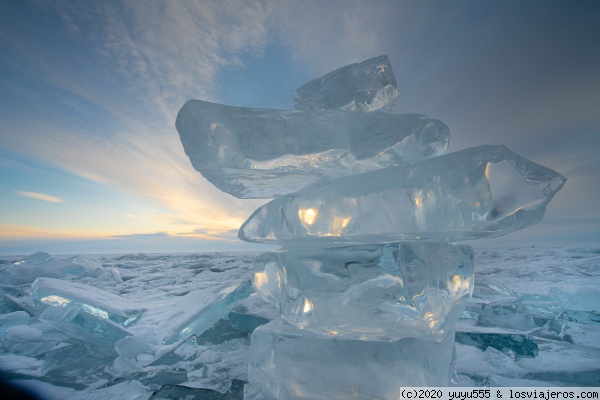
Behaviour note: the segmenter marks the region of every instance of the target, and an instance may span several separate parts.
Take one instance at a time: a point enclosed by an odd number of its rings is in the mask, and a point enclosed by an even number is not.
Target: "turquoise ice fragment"
[[[484,351],[489,347],[494,348],[506,354],[513,353],[516,359],[524,357],[535,358],[539,352],[537,344],[530,335],[510,333],[482,332],[456,332],[455,338],[456,342],[467,345],[476,347]]]

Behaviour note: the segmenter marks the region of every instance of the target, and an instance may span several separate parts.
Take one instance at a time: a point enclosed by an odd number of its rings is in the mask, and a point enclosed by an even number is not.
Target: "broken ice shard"
[[[176,124],[184,149],[195,169],[218,188],[239,198],[269,198],[288,194],[320,179],[350,175],[424,158],[439,156],[447,150],[450,136],[449,129],[440,121],[416,114],[367,113],[335,110],[314,111],[255,109],[228,106],[197,100],[190,100],[179,111]]]
[[[549,292],[550,296],[558,302],[561,307],[568,310],[581,311],[600,311],[600,288],[594,285],[563,285],[559,288],[555,287],[550,288]]]
[[[345,66],[328,73],[320,78],[314,79],[298,88],[294,94],[295,108],[309,111],[329,109],[338,109],[352,111],[361,111],[368,112],[377,110],[388,111],[395,111],[396,101],[398,97],[397,85],[388,56],[382,55],[362,62]]]
[[[77,381],[86,376],[86,374],[88,379],[106,368],[106,364],[108,360],[112,360],[116,354],[112,351],[107,351],[106,347],[100,348],[95,348],[91,346],[80,344],[73,344],[63,342],[43,354],[44,364],[41,371],[44,377],[74,384],[74,377],[78,377]]]
[[[51,255],[45,252],[40,251],[32,254],[24,258],[22,261],[30,265],[37,265],[45,263],[51,260]]]
[[[224,393],[211,389],[186,387],[186,386],[170,384],[165,384],[148,400],[170,400],[175,399],[198,400],[243,400],[243,392],[246,382],[238,379],[233,379],[231,385],[230,390]]]
[[[470,246],[423,241],[398,243],[365,245],[309,250],[283,250],[259,254],[255,260],[254,287],[264,299],[278,305],[282,316],[286,321],[302,329],[354,339],[392,341],[408,337],[422,337],[439,335],[453,327],[469,300],[473,289],[473,250]]]
[[[89,266],[80,262],[74,258],[64,259],[60,259],[54,258],[46,252],[37,252],[19,261],[14,262],[15,267],[10,270],[10,276],[8,280],[16,285],[31,284],[37,277],[44,277],[59,278],[63,276],[74,275],[83,275],[89,272]]]
[[[92,313],[77,305],[67,304],[47,307],[39,318],[49,323],[57,329],[71,337],[102,346],[110,345],[111,349],[113,343],[131,334],[115,323],[106,317],[103,313],[93,312]]]
[[[489,347],[494,348],[506,354],[514,353],[516,359],[523,357],[535,358],[538,354],[538,346],[530,335],[519,334],[483,332],[456,332],[455,338],[456,342],[467,345],[476,347],[484,351]]]
[[[25,311],[35,316],[37,310],[31,298],[24,295],[24,292],[20,288],[12,287],[0,287],[0,313],[9,313],[17,311]]]
[[[397,398],[402,386],[447,386],[450,378],[454,345],[454,331],[450,330],[434,341],[423,338],[408,338],[390,342],[355,340],[310,332],[287,324],[278,319],[256,329],[253,333],[247,380],[269,399],[388,399]]]
[[[139,319],[145,310],[141,308],[131,307],[128,306],[129,301],[122,297],[107,291],[87,285],[73,282],[50,278],[38,278],[32,285],[32,296],[39,302],[53,306],[63,306],[68,305],[72,307],[80,307],[86,312],[111,321],[125,327],[130,326]]]
[[[532,332],[532,335],[554,340],[567,342],[590,347],[600,348],[600,313],[591,311],[564,311],[548,322],[545,326],[538,330]]]
[[[479,316],[477,325],[481,326],[523,330],[529,330],[537,327],[533,317],[521,301],[513,298],[509,298],[492,302],[484,305]]]
[[[248,338],[248,333],[237,329],[233,326],[229,320],[225,319],[221,319],[199,336],[193,335],[185,342],[193,343],[194,346],[203,345],[216,345],[224,343],[230,340],[241,338]]]
[[[0,336],[0,353],[5,354],[10,354],[31,357],[38,357],[51,349],[55,344],[52,340],[48,340],[40,329],[24,324],[9,326]]]
[[[0,335],[8,328],[12,326],[23,325],[27,325],[29,321],[29,314],[24,311],[9,312],[11,313],[0,314]]]
[[[269,322],[269,320],[263,317],[255,315],[248,313],[248,310],[238,305],[230,312],[228,317],[231,326],[238,331],[248,333],[252,333],[257,327],[265,324]]]
[[[402,240],[427,239],[449,241],[501,236],[537,223],[542,219],[547,204],[562,187],[566,179],[556,172],[522,158],[504,146],[484,145],[429,159],[356,175],[318,182],[293,194],[276,199],[257,209],[241,227],[238,235],[240,239],[251,242],[278,243],[288,246],[309,245],[317,242],[354,242],[371,243]]]
[[[241,300],[249,296],[252,292],[252,287],[248,282],[243,281],[219,290],[214,293],[202,289],[192,292],[185,296],[180,300],[172,311],[172,315],[158,328],[155,334],[162,340],[163,344],[172,344],[193,335],[200,335],[212,326],[221,318],[227,315],[232,308]]]

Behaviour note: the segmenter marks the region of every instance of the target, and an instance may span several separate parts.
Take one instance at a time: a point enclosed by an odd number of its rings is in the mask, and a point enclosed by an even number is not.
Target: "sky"
[[[265,200],[240,200],[219,191],[194,170],[184,152],[174,125],[177,112],[188,99],[199,99],[236,106],[293,109],[293,91],[302,84],[339,67],[383,54],[389,55],[400,92],[398,112],[424,114],[442,120],[452,132],[449,152],[483,144],[504,144],[522,156],[562,173],[569,180],[548,207],[543,223],[499,239],[484,239],[478,244],[540,244],[599,245],[600,236],[600,1],[467,1],[183,1],[132,0],[124,1],[3,0],[0,4],[0,254],[27,254],[43,250],[54,254],[258,250],[268,246],[246,244],[236,239],[238,226]]]

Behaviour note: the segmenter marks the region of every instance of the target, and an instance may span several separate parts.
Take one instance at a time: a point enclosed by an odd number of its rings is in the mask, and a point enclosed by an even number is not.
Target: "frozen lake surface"
[[[0,367],[6,379],[34,389],[49,399],[175,399],[187,396],[191,399],[241,399],[247,368],[251,330],[277,316],[279,312],[250,291],[253,253],[146,254],[58,256],[37,253],[30,256],[0,257]],[[471,302],[457,324],[455,384],[463,386],[600,386],[600,247],[507,247],[476,249],[475,291]]]

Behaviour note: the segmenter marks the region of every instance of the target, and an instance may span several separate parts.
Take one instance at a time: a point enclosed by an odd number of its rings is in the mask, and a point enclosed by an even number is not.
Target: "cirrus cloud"
[[[22,191],[18,190],[16,191],[15,191],[18,196],[28,198],[54,203],[62,203],[63,199],[57,197],[42,193],[26,191]]]

